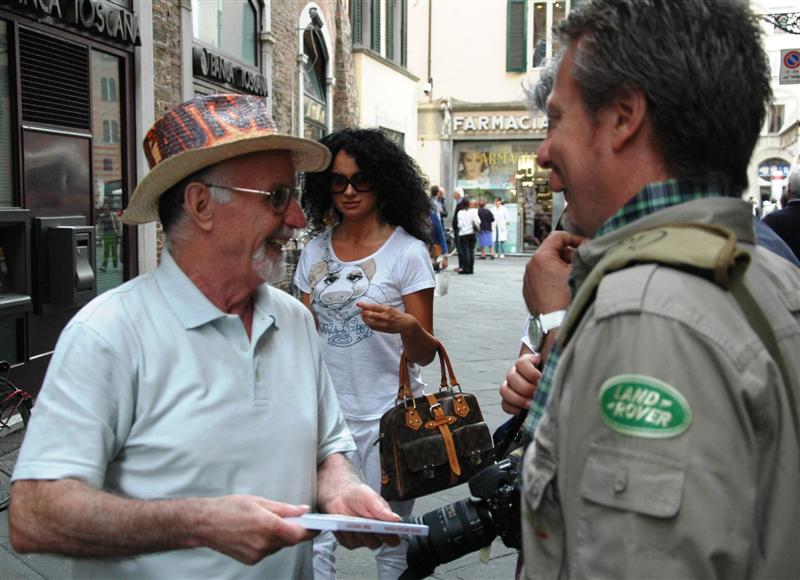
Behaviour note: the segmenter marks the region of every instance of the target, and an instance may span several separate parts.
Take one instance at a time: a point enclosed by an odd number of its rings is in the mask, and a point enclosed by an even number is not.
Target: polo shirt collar
[[[164,248],[161,255],[161,262],[155,273],[155,278],[168,304],[186,329],[197,328],[215,320],[231,316],[214,305],[196,286],[175,261],[168,250]],[[276,315],[278,311],[271,295],[275,290],[265,283],[256,290],[254,298],[254,314],[260,321],[264,321],[264,330],[273,325],[278,329],[279,321]]]
[[[208,299],[196,286],[175,261],[168,250],[164,248],[161,255],[161,262],[154,276],[168,304],[186,329],[196,328],[227,315],[212,303]]]

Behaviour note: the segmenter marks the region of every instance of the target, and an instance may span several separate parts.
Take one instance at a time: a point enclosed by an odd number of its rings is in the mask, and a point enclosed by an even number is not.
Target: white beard
[[[273,285],[283,280],[286,271],[283,252],[279,257],[273,257],[268,254],[266,247],[262,245],[252,256],[252,263],[254,269],[264,282]]]

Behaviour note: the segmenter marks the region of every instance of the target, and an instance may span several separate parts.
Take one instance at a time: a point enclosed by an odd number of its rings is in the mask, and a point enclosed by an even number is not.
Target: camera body
[[[446,563],[490,544],[499,535],[506,547],[521,548],[520,497],[518,477],[520,457],[512,454],[500,461],[483,469],[468,482],[471,496],[416,517],[411,517],[406,521],[429,525],[429,536],[415,536],[411,538],[407,555],[408,568],[402,578],[423,578],[431,575],[439,564]]]

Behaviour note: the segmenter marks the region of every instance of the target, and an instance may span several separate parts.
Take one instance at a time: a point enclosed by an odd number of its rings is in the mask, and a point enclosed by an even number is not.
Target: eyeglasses
[[[260,195],[268,199],[272,209],[275,213],[281,214],[287,210],[292,198],[300,202],[301,198],[301,191],[299,187],[279,186],[272,191],[268,191],[236,187],[224,186],[209,183],[205,183],[206,187],[243,193],[250,193]]]
[[[348,185],[352,185],[353,189],[358,192],[367,192],[373,190],[373,183],[369,176],[363,172],[359,172],[354,174],[349,178],[339,173],[332,173],[330,179],[330,192],[337,194],[342,193],[347,189]]]

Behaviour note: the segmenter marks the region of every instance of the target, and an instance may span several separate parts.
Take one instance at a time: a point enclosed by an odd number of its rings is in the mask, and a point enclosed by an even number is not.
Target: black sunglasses
[[[357,172],[349,178],[339,173],[332,173],[330,179],[330,192],[337,194],[342,193],[347,189],[348,185],[352,185],[353,189],[359,192],[365,192],[373,190],[373,183],[369,176],[363,172]]]

